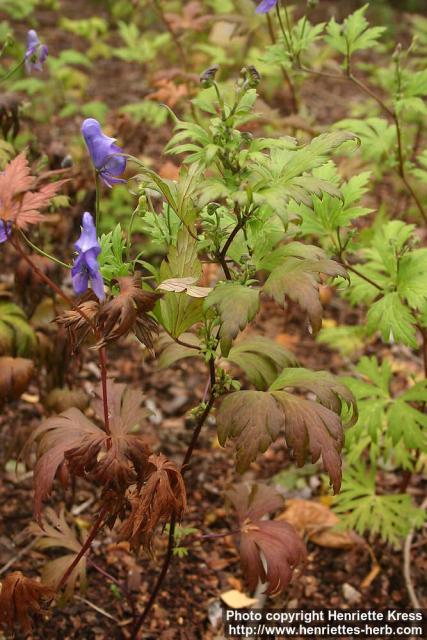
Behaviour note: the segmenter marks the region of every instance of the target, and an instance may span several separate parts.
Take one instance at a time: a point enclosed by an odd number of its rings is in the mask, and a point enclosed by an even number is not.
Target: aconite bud
[[[212,86],[214,82],[216,74],[219,68],[219,66],[217,65],[213,65],[207,69],[201,74],[200,78],[200,82],[203,88],[208,88]]]

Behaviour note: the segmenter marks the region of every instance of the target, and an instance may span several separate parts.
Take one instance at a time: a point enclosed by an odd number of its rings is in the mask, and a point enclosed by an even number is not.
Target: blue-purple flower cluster
[[[29,30],[27,36],[27,47],[24,58],[25,62],[25,66],[27,73],[31,73],[33,71],[41,72],[43,63],[44,63],[48,55],[48,49],[47,45],[41,43],[35,30]]]
[[[119,146],[115,144],[116,140],[103,134],[100,123],[95,118],[87,118],[82,125],[81,130],[93,163],[99,175],[105,184],[111,188],[113,184],[122,183],[126,180],[116,177],[123,174],[126,168],[127,161],[125,157],[117,154],[122,154],[123,152]]]
[[[266,14],[267,13],[277,5],[277,0],[262,0],[262,1],[258,6],[255,11],[258,13]]]
[[[84,212],[82,222],[82,231],[79,239],[75,244],[77,254],[71,271],[73,287],[77,294],[82,294],[87,290],[90,283],[95,294],[100,301],[104,300],[105,296],[103,279],[99,268],[98,259],[101,249],[97,237],[96,229],[92,215],[88,212]]]

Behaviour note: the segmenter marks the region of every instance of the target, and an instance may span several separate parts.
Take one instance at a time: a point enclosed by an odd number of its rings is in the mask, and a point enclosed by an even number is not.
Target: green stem
[[[24,66],[25,62],[25,58],[24,58],[14,67],[10,70],[1,78],[0,79],[0,83],[4,82],[9,79],[18,71]]]
[[[46,252],[33,243],[24,233],[21,229],[19,232],[24,241],[28,244],[28,246],[41,255],[49,259],[59,265],[65,268],[70,269],[72,268],[72,265],[67,264],[55,257]]]

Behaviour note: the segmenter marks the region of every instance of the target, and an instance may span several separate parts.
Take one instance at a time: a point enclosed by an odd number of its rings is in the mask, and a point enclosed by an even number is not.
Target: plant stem
[[[31,268],[38,276],[42,280],[74,310],[86,321],[91,328],[98,341],[101,337],[98,329],[84,311],[83,312],[67,294],[63,292],[61,288],[37,267],[30,258],[23,250],[19,243],[14,241],[12,237],[8,235],[8,240],[15,249],[30,266]],[[107,381],[106,358],[105,349],[99,349],[99,358],[101,377],[103,396],[105,431],[108,435],[110,433],[109,426],[109,417],[107,391]]]
[[[59,265],[67,269],[71,269],[72,265],[67,264],[55,257],[46,252],[33,243],[24,233],[21,229],[19,232],[24,241],[28,244],[28,246],[36,252],[45,257],[49,259]]]
[[[287,84],[289,92],[291,96],[292,104],[292,113],[298,113],[299,107],[298,100],[295,87],[285,67],[281,64],[282,73],[286,84]],[[276,36],[274,32],[273,24],[269,12],[266,15],[269,33],[273,45],[276,43]]]
[[[343,266],[348,270],[356,274],[356,275],[364,280],[373,286],[380,291],[383,292],[383,288],[374,281],[354,267],[344,261],[342,261]]]
[[[74,569],[78,564],[82,558],[89,549],[98,532],[102,526],[104,519],[108,512],[108,507],[104,506],[101,510],[98,516],[81,549],[63,575],[59,584],[57,588],[58,591],[63,587]]]
[[[140,629],[145,621],[153,606],[166,576],[172,559],[175,539],[175,533],[176,517],[175,513],[171,518],[169,529],[168,545],[162,568],[150,597],[141,615],[136,621],[132,632],[131,639],[136,640]],[[190,460],[200,434],[202,428],[213,406],[215,399],[215,385],[216,381],[215,364],[213,356],[209,362],[209,375],[211,392],[209,400],[203,412],[200,416],[196,424],[191,441],[185,454],[181,467],[181,472],[183,476],[188,468],[188,464]]]
[[[1,78],[0,79],[0,83],[1,83],[9,79],[18,71],[24,66],[25,62],[25,58],[23,58],[17,65],[10,70]]]

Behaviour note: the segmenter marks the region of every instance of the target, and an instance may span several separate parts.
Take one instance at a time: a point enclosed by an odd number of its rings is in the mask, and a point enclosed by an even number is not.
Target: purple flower
[[[118,177],[125,171],[126,165],[126,158],[122,156],[118,156],[113,154],[123,153],[121,148],[115,144],[116,140],[107,136],[103,133],[99,122],[93,118],[88,118],[83,123],[81,129],[84,138],[93,163],[100,176],[106,185],[111,188],[113,184],[126,182]]]
[[[42,71],[42,66],[48,55],[48,49],[47,45],[41,43],[35,30],[29,30],[27,36],[27,49],[25,53],[25,66],[27,73],[31,73],[33,70],[38,71]]]
[[[89,212],[84,212],[82,222],[82,231],[79,239],[75,244],[78,254],[74,261],[71,273],[72,275],[73,288],[77,294],[81,294],[86,291],[90,282],[93,291],[101,302],[105,296],[103,279],[99,269],[99,265],[97,259],[101,249],[97,238],[95,225],[92,216]]]
[[[8,238],[11,229],[11,225],[9,224],[6,226],[4,222],[0,220],[0,243],[4,243]]]
[[[277,5],[277,0],[262,0],[262,1],[258,6],[256,9],[256,13],[260,13],[264,14],[267,13]]]

